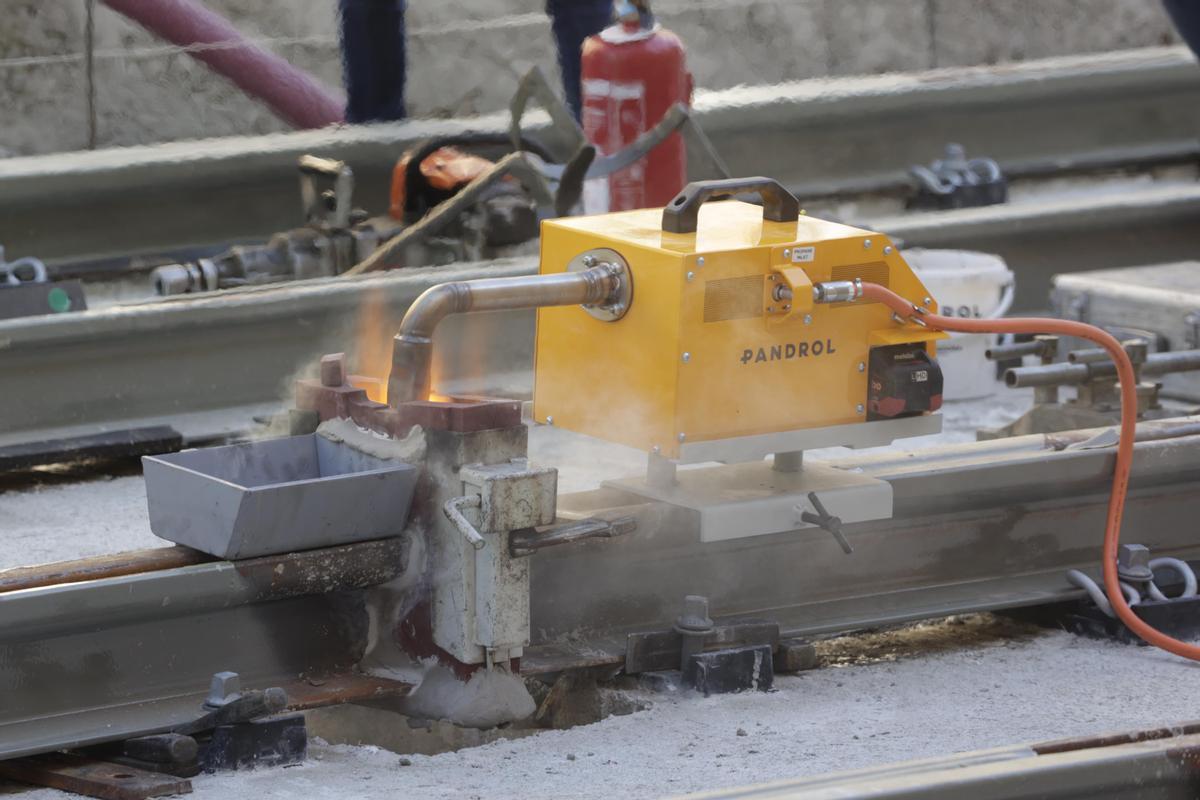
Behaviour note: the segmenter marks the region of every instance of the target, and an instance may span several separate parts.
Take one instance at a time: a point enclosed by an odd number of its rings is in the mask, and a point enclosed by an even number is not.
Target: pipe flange
[[[618,284],[616,288],[603,303],[587,304],[581,306],[588,314],[601,321],[612,322],[621,319],[628,311],[631,305],[633,296],[633,285],[631,272],[625,259],[617,252],[608,248],[595,248],[584,252],[571,259],[566,268],[566,272],[581,272],[597,266],[609,266],[616,276]]]

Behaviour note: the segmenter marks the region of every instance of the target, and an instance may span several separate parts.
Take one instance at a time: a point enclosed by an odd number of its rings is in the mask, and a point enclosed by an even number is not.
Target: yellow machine
[[[941,376],[935,360],[935,341],[945,335],[911,324],[898,327],[885,305],[853,301],[857,280],[880,283],[907,297],[926,298],[926,290],[885,235],[804,216],[794,198],[773,181],[759,178],[691,184],[669,207],[547,221],[542,228],[541,274],[581,271],[602,263],[619,265],[624,282],[621,302],[601,307],[561,306],[538,309],[534,417],[538,421],[644,450],[675,462],[754,460],[765,455],[833,445],[868,446],[940,429],[940,421],[928,414],[941,405]],[[735,200],[705,204],[708,198],[746,191],[761,193],[763,207]]]
[[[804,464],[804,450],[834,446],[864,447],[939,431],[942,379],[935,357],[935,341],[944,336],[913,321],[896,320],[888,307],[865,299],[863,283],[881,284],[935,312],[934,301],[885,235],[802,216],[797,200],[774,180],[754,178],[692,183],[665,208],[547,221],[542,226],[541,275],[449,282],[428,289],[410,307],[394,340],[387,401],[400,412],[430,399],[433,333],[440,320],[451,314],[524,308],[538,308],[533,416],[540,422],[646,451],[647,474],[605,482],[611,488],[696,511],[701,542],[825,528],[848,553],[851,545],[840,536],[841,524],[890,518],[893,492],[889,482],[822,463]],[[710,198],[752,191],[762,196],[763,207],[735,201],[705,204]],[[720,462],[719,466],[676,471],[678,464]]]

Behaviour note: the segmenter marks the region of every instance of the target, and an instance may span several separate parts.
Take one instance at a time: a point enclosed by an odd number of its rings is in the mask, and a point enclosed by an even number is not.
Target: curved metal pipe
[[[428,399],[431,388],[432,338],[436,327],[445,317],[459,313],[508,310],[570,305],[606,305],[616,300],[627,277],[621,264],[601,263],[584,271],[452,282],[433,286],[417,298],[407,311],[394,341],[392,368],[388,383],[388,404],[394,407],[403,402]]]

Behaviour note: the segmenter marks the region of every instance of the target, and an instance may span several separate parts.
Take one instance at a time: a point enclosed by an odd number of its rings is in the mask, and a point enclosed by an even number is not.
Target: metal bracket
[[[633,297],[632,273],[623,257],[617,251],[607,248],[594,248],[578,255],[570,260],[566,268],[567,272],[581,272],[599,265],[606,266],[615,277],[617,282],[616,290],[603,303],[584,305],[581,307],[591,316],[604,322],[613,322],[622,318],[629,310]]]
[[[532,528],[513,532],[510,538],[509,545],[510,554],[516,558],[531,555],[541,549],[593,539],[612,538],[632,532],[637,528],[636,519],[630,515],[610,520],[594,517],[542,529]]]
[[[349,227],[351,221],[354,180],[352,171],[346,162],[305,154],[300,157],[297,164],[300,174],[300,187],[305,223],[342,229]],[[334,188],[330,191],[318,192],[316,179],[320,177],[334,180]],[[333,200],[332,216],[327,205],[328,198]]]

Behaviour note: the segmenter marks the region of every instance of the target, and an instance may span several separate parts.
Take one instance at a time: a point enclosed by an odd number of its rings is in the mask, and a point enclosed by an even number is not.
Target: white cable
[[[1066,576],[1067,580],[1074,585],[1085,590],[1096,605],[1108,616],[1115,618],[1115,614],[1108,600],[1103,591],[1095,581],[1087,575],[1079,570],[1072,569],[1067,571]],[[1137,589],[1122,581],[1120,585],[1129,605],[1134,606],[1140,603],[1142,599]]]
[[[1170,557],[1162,557],[1150,560],[1149,565],[1152,570],[1161,568],[1173,570],[1183,578],[1185,586],[1178,598],[1194,597],[1197,593],[1197,577],[1189,564],[1181,559]],[[1148,585],[1148,594],[1152,599],[1161,601],[1169,599],[1151,580]]]

